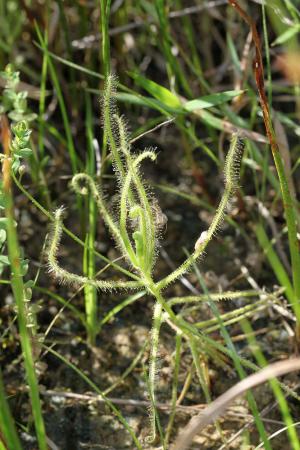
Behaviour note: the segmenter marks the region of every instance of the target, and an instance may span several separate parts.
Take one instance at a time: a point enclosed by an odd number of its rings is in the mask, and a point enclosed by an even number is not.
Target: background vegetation
[[[265,366],[297,356],[299,348],[300,294],[299,215],[300,53],[299,48],[300,17],[298,0],[241,1],[228,0],[148,0],[72,0],[0,0],[1,134],[0,250],[1,292],[0,315],[0,449],[81,449],[184,448],[175,438],[181,434],[189,420],[240,381]],[[263,384],[237,399],[220,418],[211,417],[210,424],[195,436],[191,449],[299,449],[299,380],[295,371],[277,380],[269,373],[258,382]],[[291,372],[290,365],[272,374]]]

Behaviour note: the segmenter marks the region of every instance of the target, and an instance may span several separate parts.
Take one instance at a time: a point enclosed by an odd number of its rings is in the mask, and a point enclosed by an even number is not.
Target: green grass
[[[290,443],[293,449],[299,449],[300,445],[299,438],[295,429],[293,426],[294,421],[289,409],[288,403],[277,380],[275,379],[270,379],[270,384],[276,398],[281,411],[281,413],[288,431],[287,432],[289,437]],[[251,349],[259,365],[263,367],[267,365],[267,361],[260,348],[257,342],[253,333],[253,330],[248,320],[244,319],[241,324],[244,331],[247,336],[248,341]]]
[[[1,434],[4,436],[5,442],[9,447],[9,448],[13,448],[17,450],[21,450],[21,444],[18,436],[13,418],[10,411],[8,403],[6,400],[6,395],[3,383],[3,378],[0,370],[0,414],[1,424],[0,428],[1,430]],[[1,436],[0,441],[1,449],[6,449],[5,445]]]
[[[3,138],[3,145],[6,157],[3,161],[3,200],[5,211],[7,239],[7,247],[11,273],[11,286],[17,309],[18,325],[26,375],[26,381],[28,385],[31,408],[39,447],[40,450],[47,450],[45,428],[42,414],[37,375],[35,370],[33,334],[30,325],[29,311],[26,307],[26,286],[23,281],[23,270],[17,233],[15,225],[14,210],[14,202],[12,192],[11,176],[12,166],[10,154],[12,148],[17,151],[22,140],[23,126],[24,122],[21,122],[19,128],[16,124],[14,141],[11,144],[8,130],[2,131],[6,133],[6,139]],[[12,429],[12,425],[8,413],[4,409],[5,419],[5,436],[8,424]],[[10,437],[16,442],[16,436],[10,433]],[[5,399],[1,398],[4,406],[6,406]],[[36,347],[39,343],[35,341]]]
[[[224,3],[149,0],[117,2],[98,0],[91,2],[46,2],[37,7],[33,1],[0,1],[0,16],[4,19],[0,34],[0,66],[11,62],[25,84],[12,83],[8,89],[1,78],[0,111],[12,126],[25,119],[32,132],[28,143],[10,145],[1,132],[1,146],[12,153],[12,161],[1,155],[3,173],[0,196],[0,282],[5,296],[13,295],[17,313],[9,303],[0,322],[0,335],[2,376],[0,383],[1,423],[0,448],[23,448],[21,430],[36,438],[39,449],[47,449],[48,396],[40,402],[38,384],[69,389],[59,374],[64,366],[70,369],[73,390],[77,378],[96,393],[104,400],[109,414],[120,423],[135,448],[171,448],[180,427],[185,425],[177,409],[188,404],[209,403],[228,388],[221,383],[225,373],[231,372],[231,385],[277,359],[290,358],[299,344],[300,297],[299,204],[291,191],[299,189],[299,80],[290,80],[276,65],[276,55],[299,51],[299,1],[275,0],[265,5],[243,2],[246,14]],[[299,399],[286,378],[265,386],[278,404],[274,410],[292,449],[299,449],[297,408]],[[247,394],[247,409],[257,430],[242,433],[245,444],[277,450],[282,447],[282,437],[261,413],[262,403],[255,390]],[[262,47],[262,63],[265,74],[265,97],[252,69],[253,45],[247,36],[253,25],[249,18],[255,18]],[[138,427],[131,426],[132,411],[116,406],[107,394],[114,390],[119,398],[148,400],[150,421],[146,412],[137,410]],[[217,421],[214,446],[226,448],[235,432],[228,430],[226,421]],[[120,348],[108,347],[109,338],[123,329],[131,351],[124,362]],[[288,149],[275,134],[269,109],[283,127]],[[51,365],[42,373],[35,369],[52,354],[59,368],[55,377]],[[148,328],[148,338],[130,339],[138,327]],[[26,374],[16,378],[15,366],[22,358]],[[19,414],[15,408],[20,394],[27,405]],[[7,379],[19,385],[8,399]],[[81,344],[83,359],[77,359],[75,341]],[[48,437],[60,448],[54,432]],[[290,159],[291,170],[286,170],[286,158]],[[54,277],[47,273],[45,259]],[[24,213],[31,223],[25,227]],[[211,382],[212,370],[218,383]],[[284,336],[288,329],[292,343]],[[245,349],[249,343],[253,355]]]

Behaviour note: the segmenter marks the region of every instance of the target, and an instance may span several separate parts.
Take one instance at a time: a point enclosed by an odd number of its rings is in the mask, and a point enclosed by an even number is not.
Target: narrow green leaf
[[[273,41],[271,45],[273,46],[280,45],[286,42],[292,38],[295,35],[300,32],[300,24],[298,24],[294,26],[289,28],[281,34]]]
[[[173,93],[165,87],[160,85],[155,82],[144,77],[136,73],[129,72],[129,75],[135,80],[138,85],[144,89],[154,97],[163,103],[167,106],[173,108],[181,108],[181,102],[179,98]]]
[[[6,394],[2,377],[1,368],[0,371],[0,430],[4,437],[6,442],[6,446],[2,441],[2,437],[0,440],[0,450],[12,449],[17,450],[22,450],[22,448],[17,432],[13,417],[12,417],[8,402],[7,403]]]
[[[208,108],[224,103],[231,100],[233,98],[242,94],[245,90],[234,90],[230,91],[226,91],[209,95],[196,99],[189,101],[184,105],[184,109],[188,111],[193,111],[195,110]]]
[[[122,102],[134,104],[139,106],[143,106],[157,110],[165,116],[168,116],[170,113],[173,114],[181,113],[183,111],[176,108],[170,107],[156,99],[151,97],[146,97],[144,96],[121,92],[116,94],[117,100]]]
[[[146,294],[146,291],[141,291],[137,293],[132,295],[121,301],[104,316],[100,323],[99,328],[101,328],[101,327],[115,316],[122,310],[129,305],[133,303],[138,300]]]
[[[262,225],[258,224],[254,229],[257,238],[259,243],[264,251],[265,254],[274,272],[277,279],[281,285],[286,288],[285,294],[291,303],[293,304],[295,300],[295,294],[288,275],[285,270],[284,266],[282,264],[273,248],[272,243],[269,239]]]

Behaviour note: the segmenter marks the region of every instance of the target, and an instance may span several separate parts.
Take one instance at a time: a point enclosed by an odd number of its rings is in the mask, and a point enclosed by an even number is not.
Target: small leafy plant
[[[20,80],[19,72],[14,70],[12,65],[8,64],[4,71],[0,72],[0,76],[5,80],[5,89],[3,90],[0,108],[0,114],[6,113],[11,120],[15,122],[19,122],[23,120],[29,122],[33,120],[37,117],[35,113],[28,112],[28,108],[27,101],[28,92],[24,90],[19,90],[18,87]]]
[[[33,120],[37,115],[28,112],[27,101],[27,91],[18,91],[18,86],[20,82],[19,72],[14,71],[11,64],[6,66],[4,71],[0,72],[0,76],[5,80],[5,86],[1,97],[0,110],[2,125],[2,134],[6,132],[10,141],[10,132],[7,117],[12,121],[11,130],[14,137],[11,143],[7,142],[9,149],[11,161],[11,170],[15,175],[18,171],[22,172],[22,161],[32,155],[29,142],[31,131],[28,127],[28,121]],[[4,254],[7,235],[6,231],[7,221],[7,217],[0,217],[0,274],[2,274],[4,268],[10,264],[8,256]],[[0,211],[5,209],[5,201],[3,185],[2,179],[0,182]],[[28,261],[24,259],[21,262],[22,270],[22,274],[25,275],[28,267]],[[4,153],[0,153],[0,161],[2,162],[8,157]],[[2,142],[3,147],[6,145]]]
[[[27,100],[27,91],[18,91],[17,88],[20,82],[19,72],[14,71],[12,65],[9,64],[0,74],[5,81],[5,88],[2,94],[0,109],[2,124],[2,135],[7,134],[6,146],[8,154],[0,153],[0,160],[5,167],[4,161],[9,162],[11,172],[15,175],[23,172],[23,163],[32,155],[32,151],[30,147],[30,141],[31,131],[28,126],[28,122],[35,119],[36,115],[32,113],[28,113]],[[6,267],[10,265],[10,259],[5,253],[7,234],[6,228],[9,221],[8,217],[0,217],[0,275]],[[29,323],[28,326],[32,331],[36,331],[35,320],[35,308],[30,304],[31,292],[33,281],[29,280],[25,285],[28,316]],[[3,179],[0,182],[0,210],[5,210],[6,203],[5,194],[5,190],[3,186]],[[21,275],[25,276],[28,270],[28,260],[24,258],[20,258],[20,265]],[[10,128],[6,115],[12,122]],[[3,147],[5,147],[5,143],[2,138]],[[11,132],[13,137],[11,140]]]
[[[111,157],[118,182],[118,208],[117,215],[113,215],[104,201],[102,191],[93,178],[84,173],[76,174],[71,181],[76,194],[91,195],[116,244],[129,266],[129,280],[102,280],[72,273],[61,267],[57,257],[63,228],[63,208],[57,209],[52,232],[48,247],[48,263],[50,271],[63,283],[93,286],[101,290],[146,290],[154,299],[148,386],[151,404],[150,412],[152,428],[148,441],[153,442],[156,436],[156,429],[159,423],[155,405],[155,379],[156,375],[160,328],[165,319],[179,333],[186,338],[190,346],[201,385],[208,401],[210,397],[197,356],[196,344],[203,342],[201,334],[187,321],[174,313],[171,303],[164,296],[164,289],[188,272],[204,253],[207,246],[220,227],[232,197],[237,187],[243,146],[239,135],[233,135],[224,170],[225,178],[225,189],[209,229],[201,233],[195,244],[193,253],[177,268],[163,279],[154,280],[153,273],[162,232],[163,216],[157,201],[143,180],[140,169],[141,163],[148,158],[155,162],[157,155],[153,149],[146,149],[137,155],[132,153],[126,124],[123,117],[118,114],[114,100],[116,92],[116,81],[114,76],[110,75],[107,80],[103,98],[103,114],[104,132],[107,138]],[[210,354],[215,354],[217,350],[211,349]]]
[[[0,274],[5,265],[9,268],[11,285],[14,296],[21,344],[27,381],[32,408],[32,413],[36,430],[39,448],[43,450],[47,449],[45,430],[39,394],[37,373],[38,365],[38,358],[40,351],[40,337],[37,332],[36,311],[36,305],[31,304],[31,289],[34,283],[30,280],[25,283],[23,278],[26,274],[28,269],[28,262],[23,256],[19,245],[16,224],[14,217],[14,199],[12,189],[12,180],[16,173],[20,172],[22,159],[28,157],[32,153],[29,147],[29,140],[31,132],[28,127],[27,120],[33,119],[32,115],[27,114],[26,92],[17,92],[17,86],[19,82],[19,73],[13,71],[10,65],[1,74],[6,80],[6,86],[2,98],[1,109],[1,142],[3,151],[0,155],[0,161],[2,165],[2,178],[0,186],[1,193],[0,202],[0,209],[4,211],[4,215],[0,223],[0,248],[1,252],[0,259]],[[5,413],[4,433],[9,443],[12,438],[14,443],[12,448],[21,448],[18,439],[15,435],[13,421],[4,397],[4,391],[0,385],[1,407]],[[7,116],[14,123],[10,126]]]

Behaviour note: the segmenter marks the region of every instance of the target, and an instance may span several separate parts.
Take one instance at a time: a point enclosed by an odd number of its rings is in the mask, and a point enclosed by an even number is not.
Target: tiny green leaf
[[[15,158],[12,164],[12,170],[14,173],[17,172],[18,168],[19,170],[20,164],[20,160],[17,158]]]
[[[5,230],[8,222],[8,219],[5,217],[1,217],[0,220],[0,230]]]
[[[22,148],[24,149],[20,149],[16,154],[20,157],[27,157],[31,156],[33,152],[32,151],[30,148]]]
[[[0,229],[0,246],[2,246],[6,240],[6,231],[4,229]]]
[[[9,259],[7,255],[0,255],[0,264],[5,265],[10,265],[10,263]]]
[[[22,260],[21,261],[21,275],[24,276],[25,276],[28,270],[29,265],[29,261],[28,259],[24,259]]]

